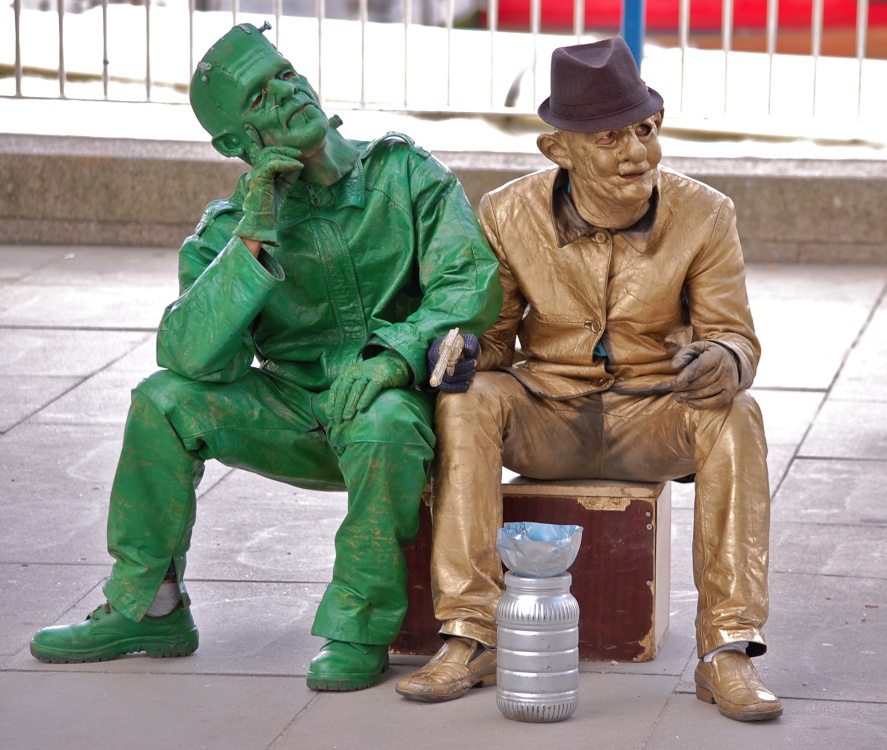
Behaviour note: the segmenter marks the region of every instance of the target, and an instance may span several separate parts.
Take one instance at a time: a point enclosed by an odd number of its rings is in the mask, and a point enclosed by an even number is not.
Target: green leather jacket
[[[233,231],[241,217],[248,176],[242,176],[232,198],[210,203],[194,233],[184,242],[179,259],[180,297],[165,310],[158,335],[158,364],[193,380],[229,382],[243,374],[256,358],[264,369],[311,391],[325,390],[347,365],[387,348],[397,351],[408,363],[415,386],[427,381],[426,351],[433,340],[455,326],[479,336],[498,317],[502,296],[497,264],[459,183],[447,168],[403,135],[390,133],[375,142],[352,142],[361,152],[354,170],[332,186],[322,187],[299,180],[279,202],[279,247],[264,247],[256,261]]]

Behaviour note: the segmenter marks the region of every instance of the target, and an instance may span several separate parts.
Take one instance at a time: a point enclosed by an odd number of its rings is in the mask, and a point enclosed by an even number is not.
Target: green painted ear
[[[227,157],[240,157],[244,155],[245,151],[242,141],[232,134],[228,133],[213,138],[212,145],[218,152]]]

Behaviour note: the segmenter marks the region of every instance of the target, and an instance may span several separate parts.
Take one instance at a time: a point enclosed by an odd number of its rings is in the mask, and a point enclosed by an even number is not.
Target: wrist
[[[402,381],[405,385],[409,383],[411,379],[411,371],[409,365],[402,355],[395,351],[390,349],[385,349],[376,356],[375,359],[381,359],[391,366],[396,373],[398,380]]]

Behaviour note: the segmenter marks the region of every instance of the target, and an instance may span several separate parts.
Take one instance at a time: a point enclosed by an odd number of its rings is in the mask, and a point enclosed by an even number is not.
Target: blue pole
[[[645,32],[645,0],[623,0],[622,24],[621,35],[630,49],[639,69],[643,58],[643,47]]]

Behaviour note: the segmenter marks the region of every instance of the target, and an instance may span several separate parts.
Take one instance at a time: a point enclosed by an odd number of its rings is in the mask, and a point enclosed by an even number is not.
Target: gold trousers
[[[502,565],[496,549],[497,531],[502,525],[501,467],[538,480],[600,478],[643,481],[671,480],[695,473],[693,553],[694,578],[698,594],[696,626],[698,655],[735,641],[749,641],[749,655],[759,655],[767,649],[761,630],[769,611],[768,581],[770,499],[763,420],[757,403],[745,390],[738,393],[731,404],[717,410],[694,410],[675,401],[672,395],[642,397],[606,392],[560,401],[537,398],[506,372],[478,372],[467,393],[439,394],[435,415],[437,443],[432,504],[433,534],[431,580],[436,617],[442,622],[441,633],[469,637],[491,646],[496,644],[495,607],[504,588]]]

